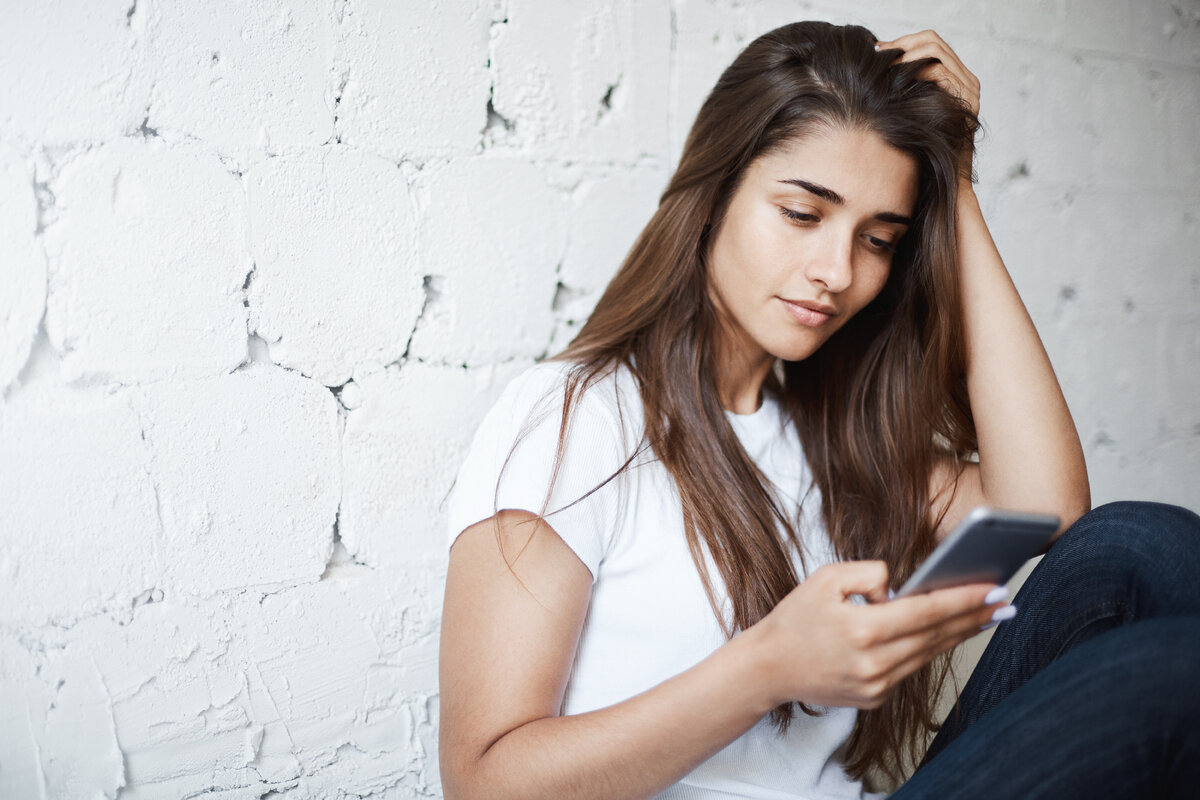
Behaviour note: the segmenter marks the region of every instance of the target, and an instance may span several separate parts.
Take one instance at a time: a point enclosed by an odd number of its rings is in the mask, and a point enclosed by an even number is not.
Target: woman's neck
[[[726,410],[743,415],[754,413],[761,405],[762,387],[774,364],[775,359],[763,351],[759,358],[751,360],[744,357],[722,358],[718,376],[718,392],[722,405]]]
[[[727,317],[719,297],[709,291],[716,312],[718,323],[713,342],[718,371],[717,378],[717,390],[723,408],[736,414],[753,414],[760,407],[762,386],[774,365],[776,359],[756,342],[743,330],[727,322]]]

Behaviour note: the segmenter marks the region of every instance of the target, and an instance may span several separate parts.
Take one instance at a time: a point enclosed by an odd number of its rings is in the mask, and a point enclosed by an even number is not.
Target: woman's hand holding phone
[[[1004,606],[1005,591],[993,583],[978,583],[943,589],[888,601],[888,568],[882,560],[833,563],[817,570],[792,591],[768,615],[741,635],[757,639],[760,675],[774,705],[794,701],[826,706],[846,706],[868,709],[880,707],[899,682],[941,653],[950,650],[993,622],[993,615]],[[872,603],[862,606],[851,601],[854,594],[864,595]]]

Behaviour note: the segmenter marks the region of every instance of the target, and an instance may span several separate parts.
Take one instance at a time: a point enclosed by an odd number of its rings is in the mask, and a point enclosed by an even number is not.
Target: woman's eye
[[[797,211],[784,207],[779,207],[780,213],[786,218],[795,222],[814,222],[818,221],[817,215]]]
[[[894,255],[896,251],[896,247],[891,243],[878,237],[867,235],[865,238],[870,248],[878,252],[887,252]]]

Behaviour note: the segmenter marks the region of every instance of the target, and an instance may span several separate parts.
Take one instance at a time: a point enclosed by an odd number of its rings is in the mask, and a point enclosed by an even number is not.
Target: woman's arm
[[[1061,517],[1064,529],[1090,508],[1090,491],[1081,443],[1059,385],[1039,337],[994,244],[969,177],[961,177],[958,184],[957,217],[962,302],[965,317],[968,391],[979,442],[979,465],[941,464],[932,477],[931,493],[936,511],[946,510],[939,533],[945,536],[973,506],[983,503],[1013,509],[1052,513]],[[927,68],[927,77],[968,104],[976,114],[979,109],[979,83],[942,39],[930,30],[880,44],[881,49],[895,47],[903,50],[902,62],[934,56],[941,62]],[[951,490],[960,467],[956,490]]]
[[[1081,443],[1057,379],[1034,326],[995,247],[969,180],[960,181],[957,209],[958,235],[967,350],[967,385],[979,443],[978,477],[968,476],[968,482],[977,482],[983,502],[1002,507],[1052,513],[1062,518],[1062,531],[1090,508],[1090,490]]]
[[[983,603],[991,585],[968,586],[875,605],[857,606],[848,597],[857,592],[879,602],[887,597],[887,569],[883,562],[850,562],[822,567],[783,599],[768,616],[683,673],[614,706],[579,715],[558,716],[591,592],[591,574],[555,532],[526,512],[508,511],[465,530],[452,547],[443,614],[440,671],[440,761],[446,798],[645,798],[663,790],[750,728],[772,708],[790,698],[828,706],[878,707],[898,682],[934,656],[976,634],[998,606]]]
[[[643,798],[664,789],[753,725],[767,710],[744,675],[748,666],[742,644],[727,646],[687,672],[625,702],[593,713],[559,718],[559,710],[592,587],[592,576],[570,548],[545,526],[530,538],[532,514],[504,511],[499,520],[508,557],[522,550],[510,569],[500,553],[491,520],[465,530],[454,545],[446,588],[440,668],[442,711],[440,753],[446,798]]]
[[[558,715],[593,584],[588,569],[553,531],[526,512],[502,512],[497,520],[511,570],[500,550],[492,519],[465,530],[452,548],[443,615],[440,666],[440,760],[446,798],[638,798],[661,791],[750,727],[771,707],[755,696],[756,687],[744,677],[749,667],[742,643],[728,645],[689,671],[623,703],[593,713],[564,717]]]

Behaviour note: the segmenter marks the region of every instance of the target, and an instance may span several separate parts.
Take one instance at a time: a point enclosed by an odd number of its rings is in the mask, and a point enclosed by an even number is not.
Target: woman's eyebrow
[[[779,182],[796,186],[835,205],[845,205],[845,199],[839,194],[830,188],[802,179],[795,178],[791,179],[781,179]],[[911,218],[904,215],[892,212],[880,212],[874,215],[875,219],[884,222],[902,224],[908,226],[912,224]]]
[[[836,205],[844,205],[845,201],[843,197],[833,190],[823,186],[801,179],[796,178],[792,179],[783,179],[778,182],[797,186],[823,199]]]

